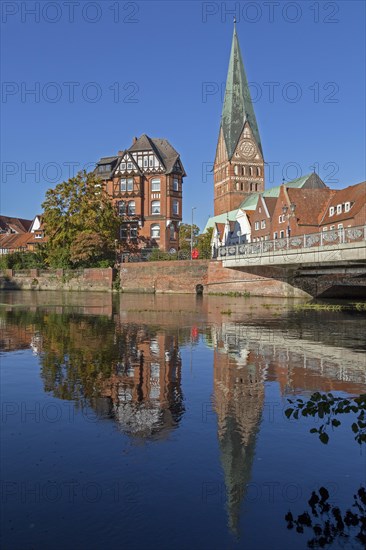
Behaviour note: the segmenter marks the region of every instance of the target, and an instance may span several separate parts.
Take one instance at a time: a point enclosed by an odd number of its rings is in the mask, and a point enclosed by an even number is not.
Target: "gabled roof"
[[[221,125],[229,159],[231,159],[243,130],[245,124],[248,120],[254,138],[261,153],[263,155],[260,137],[246,76],[235,26],[234,27],[233,37],[228,71],[226,83],[226,88],[221,120]]]
[[[208,219],[205,227],[203,233],[205,233],[210,227],[214,227],[216,223],[221,223],[225,224],[227,220],[231,221],[235,221],[236,219],[236,215],[238,211],[238,209],[230,211],[230,212],[211,217]]]
[[[287,194],[291,203],[295,204],[296,208],[294,213],[298,221],[298,225],[304,225],[319,226],[319,219],[332,196],[334,192],[330,188],[318,189],[311,189],[287,188],[286,185]]]
[[[12,230],[17,232],[15,233],[23,233],[28,232],[32,224],[33,220],[29,220],[21,218],[12,217],[0,215],[0,231],[8,231]]]
[[[321,224],[336,223],[341,221],[341,220],[353,218],[361,209],[366,203],[366,181],[359,183],[340,190],[334,190],[334,193],[331,198],[324,211],[320,221]],[[345,202],[350,202],[351,204],[349,212],[345,212],[344,208],[342,208],[342,213],[337,214],[337,205],[347,203]],[[334,207],[334,215],[330,216],[329,213],[330,206]]]

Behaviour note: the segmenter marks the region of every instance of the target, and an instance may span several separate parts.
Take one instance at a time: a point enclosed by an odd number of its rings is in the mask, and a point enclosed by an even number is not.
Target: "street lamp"
[[[191,258],[192,260],[193,246],[193,228],[194,210],[198,207],[192,207],[191,214],[191,247]]]

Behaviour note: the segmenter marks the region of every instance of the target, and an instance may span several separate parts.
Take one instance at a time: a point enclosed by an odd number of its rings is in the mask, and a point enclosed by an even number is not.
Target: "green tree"
[[[83,172],[47,191],[45,200],[42,205],[44,211],[43,218],[45,233],[48,238],[47,249],[47,262],[53,267],[70,267],[76,265],[94,265],[98,261],[110,258],[119,225],[119,219],[116,211],[112,205],[100,179],[93,173]],[[84,244],[86,248],[85,253],[81,253]]]
[[[191,224],[181,224],[179,230],[179,249],[182,250],[190,251],[191,243]],[[199,227],[193,223],[193,247],[196,247],[197,243],[197,238],[199,234]]]
[[[204,233],[198,236],[198,240],[197,247],[199,251],[199,257],[203,259],[210,259],[212,255],[211,244],[212,235],[213,231],[213,228],[211,227]]]

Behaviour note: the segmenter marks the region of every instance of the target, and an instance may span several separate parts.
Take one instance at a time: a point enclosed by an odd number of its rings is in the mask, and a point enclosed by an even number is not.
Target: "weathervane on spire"
[[[234,25],[234,29],[236,29],[236,24],[237,20],[236,22],[236,16],[234,16],[233,19]]]

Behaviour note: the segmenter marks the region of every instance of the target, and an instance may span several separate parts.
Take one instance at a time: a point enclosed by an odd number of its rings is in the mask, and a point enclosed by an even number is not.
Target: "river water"
[[[353,426],[359,413],[356,409],[334,417],[342,423],[324,427],[329,439],[325,444],[310,429],[322,427],[329,416],[288,418],[284,412],[300,397],[306,402],[315,391],[353,399],[366,391],[366,313],[357,311],[303,311],[299,302],[261,298],[130,295],[115,296],[91,293],[17,292],[0,294],[2,433],[1,458],[1,507],[2,547],[8,549],[123,549],[299,549],[311,546],[362,548],[361,514],[366,510],[364,492],[366,467],[365,444],[358,444]]]

